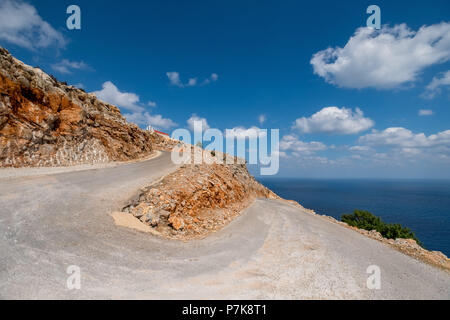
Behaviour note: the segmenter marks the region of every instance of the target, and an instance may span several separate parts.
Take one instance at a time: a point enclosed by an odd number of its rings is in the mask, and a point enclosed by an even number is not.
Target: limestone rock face
[[[280,199],[277,195],[259,183],[250,175],[245,164],[216,164],[203,164],[196,165],[192,164],[184,165],[157,183],[141,190],[134,200],[125,207],[124,211],[133,215],[144,223],[155,228],[154,231],[165,237],[185,240],[203,237],[222,228],[233,220],[256,198],[263,198]]]
[[[137,126],[126,121],[117,107],[98,100],[95,95],[62,83],[39,69],[28,66],[11,56],[8,51],[0,47],[0,167],[47,166],[65,166],[79,164],[133,160],[149,154],[152,150],[152,141],[156,138],[149,132],[141,129]]]

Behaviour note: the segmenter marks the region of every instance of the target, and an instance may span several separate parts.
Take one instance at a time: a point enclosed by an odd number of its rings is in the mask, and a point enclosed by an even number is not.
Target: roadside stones
[[[219,164],[185,165],[166,177],[160,182],[150,187],[142,189],[137,201],[132,203],[135,207],[128,211],[148,226],[154,227],[156,231],[171,238],[185,239],[198,237],[222,228],[234,218],[256,198],[278,198],[275,194],[260,184],[249,174],[245,165],[236,164],[232,165]]]
[[[159,224],[160,220],[160,217],[152,211],[146,214],[142,217],[141,216],[141,221],[153,227],[155,227]]]
[[[132,213],[136,218],[140,219],[149,212],[151,208],[143,202],[139,204],[139,205],[132,209]]]
[[[168,221],[175,230],[178,231],[184,228],[185,224],[183,220],[180,218],[176,216],[171,216]]]
[[[160,218],[168,219],[170,216],[170,212],[165,210],[162,210],[158,211],[158,214]]]
[[[168,220],[170,216],[170,212],[146,203],[147,202],[140,202],[136,207],[131,206],[127,206],[123,211],[131,214],[136,218],[148,225],[154,227],[158,226],[161,220],[161,219]]]

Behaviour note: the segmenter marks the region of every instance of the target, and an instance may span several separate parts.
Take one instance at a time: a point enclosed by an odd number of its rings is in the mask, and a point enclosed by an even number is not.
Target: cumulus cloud
[[[430,84],[426,87],[426,91],[423,93],[422,97],[429,99],[433,98],[441,92],[441,87],[448,86],[450,86],[450,70],[449,70],[436,77],[434,77]]]
[[[104,101],[117,106],[122,109],[126,109],[124,115],[128,121],[144,126],[150,125],[156,128],[163,129],[167,129],[176,126],[176,123],[169,119],[157,114],[155,115],[150,114],[140,103],[140,98],[136,93],[121,92],[112,82],[108,81],[102,85],[102,90],[93,93],[100,99]]]
[[[157,105],[157,103],[153,101],[150,101],[146,104],[151,107],[156,107]]]
[[[190,86],[196,86],[197,84],[197,78],[193,78],[189,79],[187,84],[185,85],[189,87]]]
[[[363,146],[355,145],[357,146],[353,146],[348,149],[352,152],[361,153],[363,153],[368,152],[374,150],[368,146]]]
[[[57,31],[47,22],[42,19],[38,13],[35,7],[31,5],[18,0],[2,0],[0,3],[0,39],[24,48],[35,51],[39,49],[55,46],[61,48],[65,46],[67,42],[61,33]]]
[[[121,92],[110,80],[102,84],[102,90],[93,92],[93,93],[100,99],[111,104],[124,108],[130,111],[139,112],[143,111],[145,109],[139,105],[139,100],[140,100],[139,96],[134,93]]]
[[[314,114],[310,118],[303,117],[296,120],[293,128],[298,130],[303,133],[316,133],[339,134],[354,134],[362,132],[374,126],[374,122],[369,118],[365,118],[363,112],[357,107],[354,113],[352,109],[333,107],[327,107]]]
[[[391,127],[382,131],[372,130],[374,131],[359,138],[360,143],[373,146],[389,146],[407,148],[426,148],[442,146],[450,147],[450,130],[443,131],[438,133],[427,136],[423,133],[414,133],[408,129],[400,127]]]
[[[370,28],[359,28],[343,48],[339,47],[322,50],[313,55],[311,62],[314,69],[314,73],[322,77],[328,82],[340,87],[353,88],[367,88],[390,89],[406,83],[415,81],[422,70],[434,64],[445,62],[450,59],[450,23],[443,23],[427,26],[423,26],[417,31],[410,30],[406,24],[395,25],[395,27],[383,26],[381,30]]]
[[[218,75],[216,73],[212,73],[210,77],[204,80],[201,85],[203,86],[206,85],[211,84],[209,83],[214,82],[218,81]]]
[[[433,110],[429,109],[420,109],[418,113],[420,117],[421,116],[430,116],[434,114]]]
[[[327,146],[324,143],[316,141],[306,142],[299,139],[299,137],[293,134],[289,134],[282,137],[279,145],[280,151],[280,157],[285,159],[289,159],[297,167],[313,167],[325,165],[334,165],[338,162],[329,158],[322,156],[316,154],[331,148]]]
[[[255,139],[259,137],[263,137],[267,136],[267,132],[255,126],[251,127],[252,128],[236,127],[231,129],[227,129],[225,132],[225,137],[228,138],[244,139],[248,138],[251,139]]]
[[[170,82],[170,84],[175,86],[182,87],[184,86],[181,82],[179,73],[177,72],[167,72],[166,74]]]
[[[194,123],[197,122],[201,122],[202,124],[202,130],[204,131],[210,128],[209,126],[206,118],[203,118],[199,117],[195,114],[193,114],[187,121],[188,126],[190,130],[194,131]]]
[[[428,136],[423,133],[415,133],[408,129],[400,127],[392,127],[382,131],[374,130],[369,134],[360,137],[358,141],[360,145],[358,145],[348,148],[351,153],[350,159],[359,160],[352,155],[358,155],[363,163],[387,166],[406,167],[412,165],[441,162],[448,163],[450,160],[450,130],[442,131]]]
[[[313,154],[318,151],[322,151],[327,149],[327,146],[321,142],[315,142],[317,141],[309,142],[304,142],[300,140],[296,135],[285,135],[280,142],[280,150],[285,152],[290,151],[294,153],[294,155],[309,155]]]
[[[70,61],[66,59],[63,59],[63,60],[57,63],[51,65],[52,69],[62,74],[68,74],[72,73],[73,70],[86,70],[91,68],[87,65],[87,64],[82,61],[78,62],[74,61]]]
[[[187,83],[183,83],[180,77],[180,76],[179,72],[167,72],[166,75],[168,78],[172,86],[176,86],[181,88],[186,87],[203,86],[209,84],[218,80],[218,75],[215,73],[211,74],[211,76],[200,83],[198,82],[198,78],[190,78]]]
[[[144,126],[148,126],[149,125],[157,129],[168,129],[176,126],[177,124],[170,119],[166,118],[159,114],[153,115],[148,112],[133,112],[135,113],[124,114],[124,115],[128,121]]]

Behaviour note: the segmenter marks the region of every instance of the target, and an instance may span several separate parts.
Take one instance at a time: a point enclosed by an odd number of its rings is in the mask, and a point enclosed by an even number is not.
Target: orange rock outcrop
[[[159,182],[142,190],[136,198],[123,210],[132,214],[146,224],[155,228],[161,235],[181,239],[201,238],[212,232],[220,229],[237,217],[255,198],[269,198],[278,199],[278,196],[255,180],[248,171],[245,164],[227,164],[216,164],[185,165]]]
[[[0,47],[0,167],[47,166],[65,166],[78,164],[133,160],[152,153],[152,143],[157,137],[133,124],[128,123],[115,106],[102,102],[93,95],[58,81],[38,68],[28,66],[11,56],[8,51]]]

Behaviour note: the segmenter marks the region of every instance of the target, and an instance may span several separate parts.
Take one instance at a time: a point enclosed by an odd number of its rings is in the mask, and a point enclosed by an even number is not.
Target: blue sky
[[[143,126],[148,122],[167,132],[188,125],[188,120],[194,115],[205,120],[209,127],[223,129],[238,128],[244,130],[251,127],[280,129],[281,163],[280,176],[357,178],[366,177],[417,178],[450,178],[450,71],[450,4],[449,0],[417,1],[134,1],[32,1],[0,0],[0,44],[25,63],[40,67],[63,81],[79,86],[119,106],[127,118]],[[76,3],[82,10],[81,30],[68,30],[66,26],[66,7]],[[367,18],[366,7],[376,3],[381,9],[382,30],[376,31],[365,28]]]

